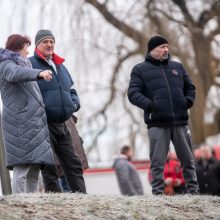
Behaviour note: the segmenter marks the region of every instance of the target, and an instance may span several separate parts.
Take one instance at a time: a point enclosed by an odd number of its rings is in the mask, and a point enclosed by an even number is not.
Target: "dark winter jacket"
[[[132,196],[137,195],[143,195],[143,189],[141,181],[137,171],[136,170],[134,166],[130,163],[125,155],[121,154],[122,155],[119,155],[115,158],[113,166],[115,169],[116,174],[118,182],[122,195]]]
[[[65,123],[69,130],[72,138],[74,149],[75,152],[80,159],[81,161],[83,170],[85,170],[89,168],[87,158],[84,149],[83,145],[83,141],[81,137],[80,137],[75,124],[74,117],[76,116],[73,116],[69,118]]]
[[[193,104],[195,96],[195,88],[186,72],[181,64],[177,62],[167,59],[162,62],[153,58],[148,54],[146,57],[145,62],[136,65],[132,70],[128,91],[128,97],[130,102],[135,105],[144,110],[144,118],[149,127],[156,126],[171,126],[186,125],[188,118],[188,113],[187,111]]]
[[[2,131],[4,144],[6,155],[6,166],[11,169],[14,165],[27,164],[54,164],[54,158],[51,146],[50,145],[49,134],[43,100],[41,94],[40,90],[36,81],[41,70],[37,69],[32,69],[29,61],[22,58],[19,53],[10,51],[5,49],[0,49],[0,89],[3,106],[2,113]]]
[[[45,105],[48,123],[61,123],[69,119],[71,115],[75,112],[79,110],[80,106],[79,99],[75,89],[73,87],[73,82],[69,73],[63,64],[64,60],[55,54],[53,54],[53,61],[56,65],[57,73],[53,68],[46,60],[40,52],[36,49],[34,54],[35,55],[29,58],[32,64],[33,68],[45,70],[49,70],[48,69],[52,71],[52,80],[48,81],[39,80],[37,81],[41,91]]]
[[[199,160],[196,164],[196,170],[197,178],[201,194],[216,195],[220,196],[220,161],[217,160],[213,158],[208,159],[210,160],[206,160],[206,163],[203,162],[203,160]]]

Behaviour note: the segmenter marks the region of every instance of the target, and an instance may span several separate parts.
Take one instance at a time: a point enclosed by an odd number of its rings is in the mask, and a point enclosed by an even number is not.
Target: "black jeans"
[[[58,158],[62,167],[67,180],[72,192],[77,192],[86,193],[86,188],[84,180],[83,175],[82,165],[80,160],[76,154],[75,155],[72,139],[69,131],[65,123],[49,123],[48,126],[49,128],[51,144],[54,150],[54,151]],[[43,181],[44,179],[45,192],[61,192],[61,191],[55,166],[51,165],[46,165],[42,171]]]

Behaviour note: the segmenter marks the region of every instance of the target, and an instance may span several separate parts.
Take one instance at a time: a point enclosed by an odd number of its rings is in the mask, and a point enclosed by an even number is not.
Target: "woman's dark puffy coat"
[[[189,77],[180,63],[167,59],[162,62],[153,58],[148,54],[146,57],[145,62],[136,65],[132,70],[128,91],[128,97],[130,102],[135,105],[144,110],[144,118],[149,127],[157,126],[168,126],[187,125],[188,115],[188,110],[193,104],[195,96],[195,87],[192,83]]]

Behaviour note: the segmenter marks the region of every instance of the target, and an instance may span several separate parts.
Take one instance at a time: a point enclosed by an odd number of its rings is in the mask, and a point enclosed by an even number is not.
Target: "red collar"
[[[60,57],[54,53],[52,55],[52,59],[55,64],[58,65],[60,65],[66,60],[64,59],[61,57]],[[35,51],[39,57],[46,61],[46,59],[40,51],[36,48],[35,47]]]

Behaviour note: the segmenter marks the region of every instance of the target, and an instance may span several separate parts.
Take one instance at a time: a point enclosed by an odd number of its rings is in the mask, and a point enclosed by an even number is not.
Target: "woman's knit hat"
[[[55,40],[55,38],[51,31],[50,30],[42,29],[43,30],[39,30],[36,35],[35,38],[35,44],[36,48],[37,46],[40,42],[46,38],[53,38],[51,39]]]
[[[164,44],[168,44],[168,42],[164,37],[160,36],[155,36],[151,38],[148,42],[148,53],[154,49],[155,48],[159,46],[160,45]]]

